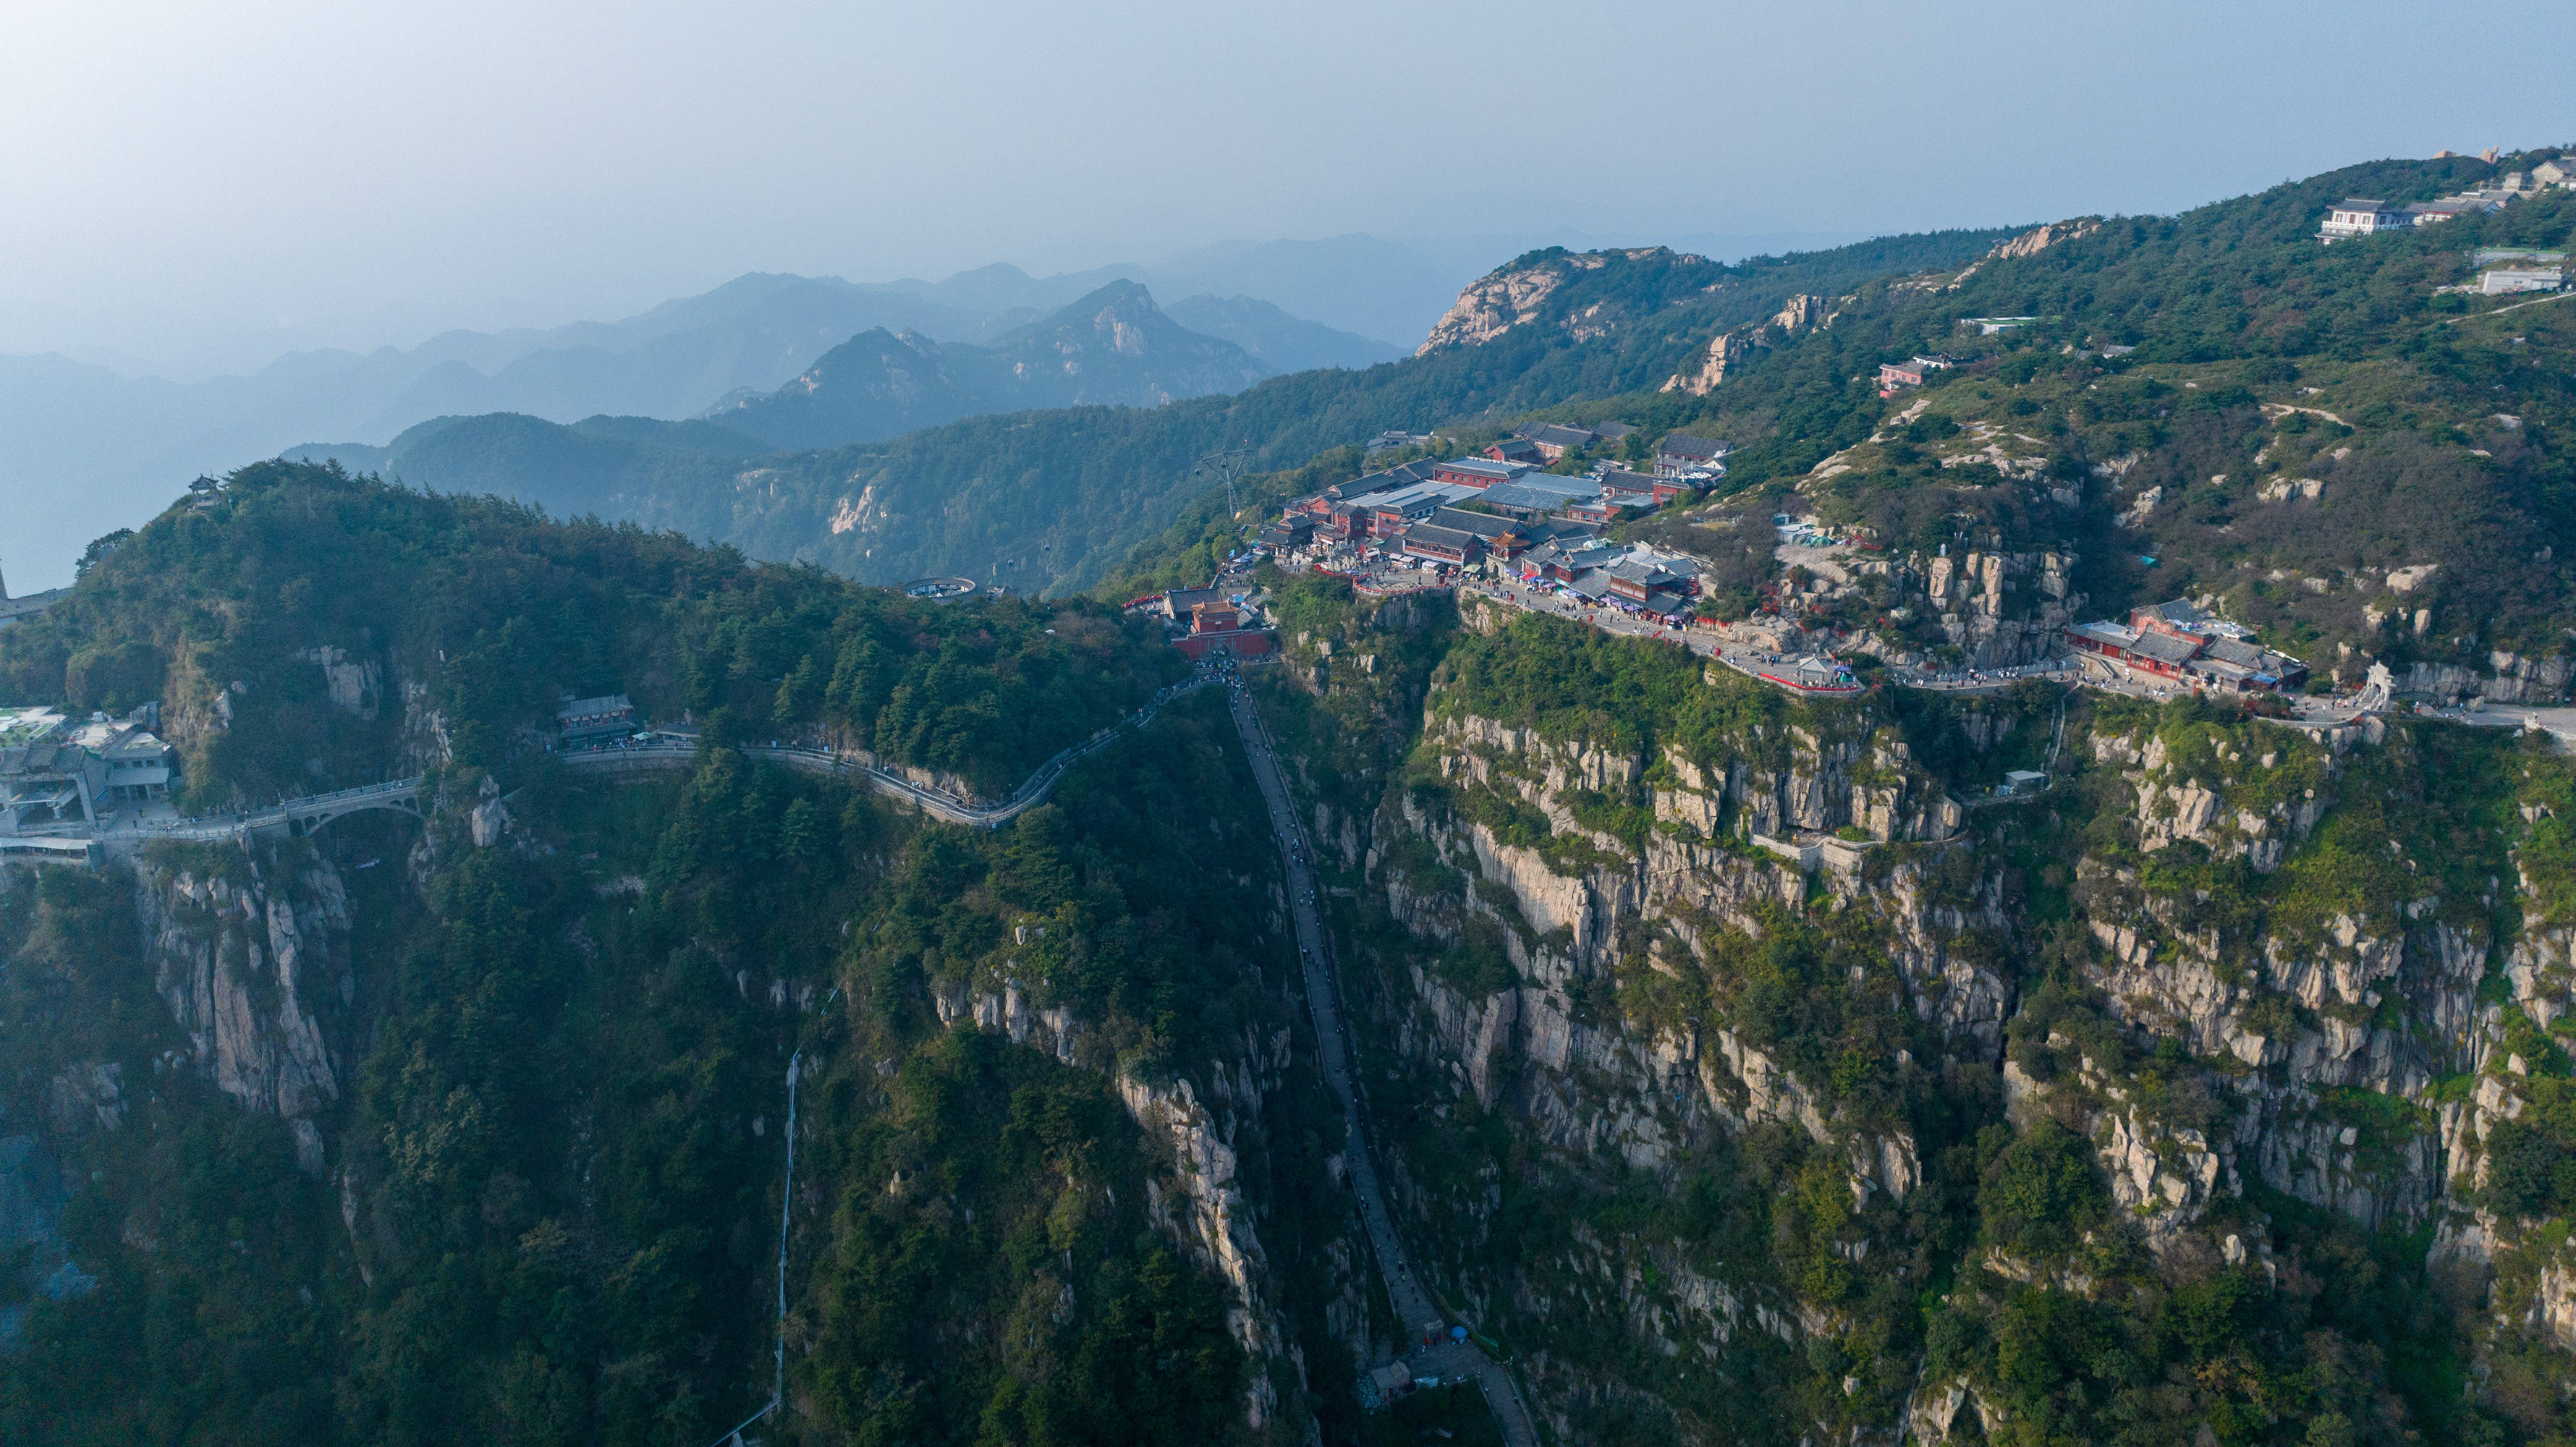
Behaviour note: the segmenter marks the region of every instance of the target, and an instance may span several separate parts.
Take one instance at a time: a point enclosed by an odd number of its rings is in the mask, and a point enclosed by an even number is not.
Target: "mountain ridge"
[[[670,299],[624,319],[485,332],[452,329],[411,346],[289,352],[248,373],[181,382],[124,373],[57,354],[0,356],[0,485],[21,489],[37,506],[11,548],[12,560],[30,582],[58,581],[91,538],[150,514],[166,477],[218,471],[308,438],[337,437],[375,448],[419,421],[444,415],[495,412],[534,414],[565,424],[597,414],[690,417],[741,391],[772,391],[840,342],[877,325],[975,344],[1040,318],[1107,280],[1153,273],[1130,265],[1041,281],[1004,263],[941,282],[867,283],[780,273],[745,273],[695,296]],[[1244,292],[1243,276],[1219,269],[1157,283],[1168,296]]]
[[[1167,317],[1140,283],[1115,278],[1043,319],[1012,329],[982,345],[942,344],[913,331],[870,330],[834,348],[803,373],[765,396],[739,400],[703,413],[702,418],[765,441],[782,451],[871,442],[971,415],[1082,405],[1156,406],[1186,397],[1241,390],[1270,372],[1235,344],[1193,333]]]
[[[446,491],[495,491],[562,512],[601,508],[602,514],[732,543],[759,557],[811,561],[866,580],[897,581],[934,573],[966,573],[1040,591],[1088,589],[1191,505],[1193,462],[1210,452],[1250,445],[1256,468],[1292,468],[1393,427],[1413,432],[1458,420],[1652,388],[1672,373],[1694,332],[1767,318],[1795,294],[1856,286],[1897,266],[1967,263],[2017,230],[1895,237],[1818,254],[1735,263],[1656,264],[1615,252],[1587,287],[1632,293],[1618,326],[1518,326],[1479,346],[1456,347],[1363,370],[1323,369],[1267,379],[1237,393],[1191,398],[1152,408],[1076,408],[970,417],[873,443],[758,458],[755,466],[667,449],[615,452],[596,439],[550,436],[544,456],[586,448],[577,488],[547,473],[522,423],[494,421],[489,445],[474,444],[472,418],[441,435],[435,452],[391,459],[405,481]]]

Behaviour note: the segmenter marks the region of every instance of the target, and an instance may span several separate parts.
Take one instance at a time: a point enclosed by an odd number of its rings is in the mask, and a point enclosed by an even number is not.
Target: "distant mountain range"
[[[1374,343],[1297,319],[1250,298],[1194,298],[1187,309],[1250,344],[1188,330],[1159,308],[1143,285],[1118,279],[1036,322],[1013,329],[984,345],[936,340],[915,329],[872,328],[830,350],[803,372],[773,390],[742,389],[697,419],[674,421],[642,416],[595,415],[563,429],[527,414],[445,415],[406,429],[389,444],[305,443],[284,450],[292,460],[338,459],[352,469],[390,471],[442,485],[468,485],[501,454],[513,457],[493,486],[521,485],[554,471],[579,492],[579,479],[605,467],[618,471],[636,466],[635,448],[676,449],[728,458],[874,442],[971,416],[1089,405],[1152,407],[1185,398],[1238,391],[1282,370],[1309,370],[1335,356],[1390,361]]]
[[[1273,372],[1241,345],[1186,329],[1162,311],[1142,285],[1124,280],[1111,282],[1040,322],[1013,330],[986,346],[940,343],[915,331],[870,330],[831,350],[799,377],[770,393],[738,399],[708,414],[710,421],[783,450],[836,446],[884,438],[972,415],[1090,404],[1154,406],[1185,397],[1241,390]],[[1223,322],[1240,317],[1228,304],[1207,299],[1206,313]],[[1270,315],[1295,327],[1295,320],[1269,307]]]
[[[871,284],[871,289],[995,317],[995,333],[1060,308],[1114,280],[1136,281],[1165,298],[1236,294],[1263,299],[1289,314],[1405,350],[1446,309],[1459,287],[1517,248],[1478,249],[1468,258],[1434,258],[1415,245],[1353,234],[1310,241],[1230,242],[1198,249],[1147,266],[1124,263],[1037,279],[1006,263],[960,272],[938,283],[910,280]]]
[[[2013,231],[1884,238],[1835,251],[1733,265],[1656,248],[1603,253],[1532,252],[1454,299],[1468,314],[1499,310],[1490,324],[1423,354],[1363,369],[1312,369],[1229,387],[1213,360],[1247,353],[1152,313],[1144,290],[1119,282],[985,348],[880,334],[861,337],[776,394],[684,424],[599,416],[567,427],[524,416],[450,417],[412,429],[387,449],[308,447],[289,456],[382,472],[428,490],[501,493],[567,516],[588,513],[730,544],[757,558],[806,561],[870,582],[967,573],[1038,593],[1090,588],[1194,505],[1207,485],[1193,464],[1211,451],[1249,446],[1255,471],[1297,466],[1390,428],[1418,429],[1591,399],[1651,421],[1649,394],[1719,335],[1766,321],[1799,295],[1841,295],[1878,278],[1967,265]],[[978,408],[941,423],[832,447],[801,448],[763,440],[851,434],[932,415],[931,404]],[[1089,390],[1079,406],[1040,401],[1069,387],[1068,359],[1131,391]],[[1263,315],[1226,302],[1201,313],[1264,321]],[[1514,279],[1546,272],[1507,309]],[[1019,375],[1028,358],[1048,359],[1053,375]],[[1014,396],[1027,411],[994,410]],[[1123,329],[1136,355],[1117,351]]]
[[[1266,301],[1243,295],[1226,298],[1204,295],[1186,298],[1164,309],[1172,321],[1194,332],[1235,344],[1273,373],[1287,373],[1325,367],[1361,368],[1397,359],[1406,353],[1401,349],[1293,315]]]
[[[1266,373],[1381,362],[1409,350],[1377,339],[1376,320],[1400,316],[1414,331],[1439,314],[1460,281],[1401,245],[1356,237],[1309,243],[1267,243],[1192,255],[1181,268],[1120,266],[1041,279],[1001,264],[934,281],[859,282],[757,273],[618,321],[496,332],[449,332],[412,348],[294,353],[252,374],[188,383],[134,377],[59,355],[0,356],[0,491],[12,521],[0,546],[24,588],[69,582],[70,562],[92,538],[150,516],[189,475],[222,471],[305,439],[338,437],[380,449],[426,419],[502,411],[565,422],[601,415],[675,420],[783,386],[830,350],[874,329],[969,345],[992,344],[1116,280],[1152,287],[1163,297],[1193,297],[1186,326],[1243,348]],[[1300,298],[1327,299],[1321,284],[1339,275],[1342,301],[1325,321],[1367,320],[1360,332],[1301,320]]]
[[[1039,278],[1003,263],[931,280],[864,282],[755,273],[621,320],[494,332],[452,331],[411,348],[293,353],[252,374],[185,383],[129,375],[60,355],[0,356],[0,494],[10,526],[0,532],[0,550],[20,588],[60,585],[89,539],[152,515],[190,475],[223,471],[314,438],[339,438],[343,457],[397,454],[460,416],[512,414],[577,426],[591,440],[709,451],[710,433],[659,426],[778,390],[853,338],[881,329],[879,364],[915,368],[883,348],[909,330],[939,348],[992,346],[1113,282],[1132,282],[1172,301],[1164,314],[1182,329],[1238,346],[1267,374],[1369,366],[1407,354],[1468,281],[1523,246],[1497,237],[1471,261],[1460,247],[1351,235],[1310,241],[1232,242],[1162,259]],[[921,401],[913,416],[959,416],[954,407],[987,405],[971,386]],[[711,450],[765,445],[743,436]]]

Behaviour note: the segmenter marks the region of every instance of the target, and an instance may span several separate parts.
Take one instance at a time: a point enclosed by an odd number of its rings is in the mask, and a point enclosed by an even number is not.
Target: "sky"
[[[1253,7],[1138,0],[1107,6],[944,0],[942,4],[314,3],[43,5],[20,3],[0,69],[0,352],[58,351],[176,376],[257,365],[291,348],[407,346],[448,327],[492,329],[623,315],[755,269],[887,280],[1009,260],[1039,273],[1159,256],[1218,240],[1369,233],[1430,241],[1495,234],[1874,233],[2175,209],[2364,159],[2576,141],[2564,66],[2494,38],[2563,31],[2564,8],[2537,4],[2043,4],[1427,3],[1285,0]]]

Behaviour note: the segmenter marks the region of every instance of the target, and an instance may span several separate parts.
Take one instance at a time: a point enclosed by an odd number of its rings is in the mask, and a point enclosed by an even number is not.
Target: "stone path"
[[[49,852],[81,863],[94,842],[114,851],[158,839],[224,843],[279,830],[307,833],[344,814],[365,809],[395,809],[419,816],[425,777],[417,776],[232,813],[62,828],[0,839],[0,852]],[[968,801],[918,784],[903,776],[821,748],[793,746],[747,746],[746,755],[808,772],[851,780],[912,802],[935,818],[972,827],[994,827],[1044,800],[1073,763],[1150,724],[1165,703],[1220,681],[1217,671],[1204,668],[1188,680],[1160,691],[1139,711],[1043,763],[1009,798],[993,804]],[[697,740],[684,735],[660,735],[642,744],[568,752],[560,756],[566,767],[591,774],[686,768],[697,756]]]
[[[1437,1345],[1410,1353],[1406,1359],[1416,1375],[1473,1376],[1502,1427],[1507,1447],[1539,1447],[1532,1419],[1508,1371],[1472,1344],[1447,1341],[1448,1319],[1415,1277],[1387,1208],[1369,1146],[1334,975],[1330,945],[1317,911],[1310,853],[1265,730],[1241,689],[1231,690],[1231,708],[1285,857],[1291,906],[1308,1000],[1313,1014],[1324,1075],[1344,1113],[1349,1133],[1345,1156],[1354,1192],[1393,1308],[1402,1320],[1406,1342],[1417,1342],[1424,1331],[1441,1332]]]
[[[1081,743],[1065,749],[1038,768],[1011,796],[993,805],[974,802],[922,786],[901,775],[819,747],[787,745],[744,746],[744,755],[813,773],[862,783],[876,791],[908,800],[942,821],[974,827],[994,827],[1043,801],[1073,763],[1109,745],[1129,729],[1141,729],[1152,722],[1164,703],[1217,682],[1217,674],[1204,670],[1187,681],[1158,692],[1143,709]],[[566,767],[595,773],[688,766],[695,759],[697,743],[693,739],[568,753],[562,756]]]

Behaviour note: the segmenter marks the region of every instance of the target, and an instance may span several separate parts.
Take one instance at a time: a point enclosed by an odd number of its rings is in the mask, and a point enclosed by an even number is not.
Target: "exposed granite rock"
[[[324,1161],[317,1119],[342,1095],[344,1060],[332,1041],[356,995],[347,940],[352,921],[340,874],[326,859],[307,851],[279,851],[266,872],[256,867],[202,878],[186,867],[172,874],[148,863],[137,867],[135,900],[158,991],[191,1042],[194,1064],[247,1109],[282,1116],[293,1130],[300,1165],[318,1173]]]

